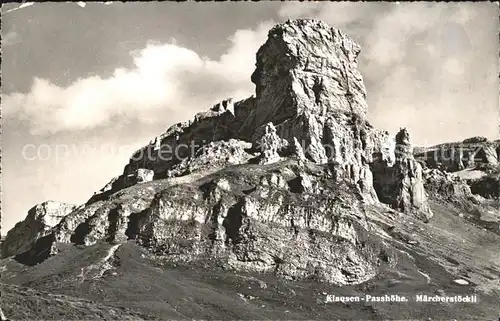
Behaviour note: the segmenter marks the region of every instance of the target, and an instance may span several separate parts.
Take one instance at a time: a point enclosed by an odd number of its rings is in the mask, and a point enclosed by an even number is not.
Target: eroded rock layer
[[[337,163],[342,173],[361,189],[367,202],[376,202],[377,198],[372,186],[369,164],[372,160],[372,155],[381,151],[385,137],[366,121],[366,92],[361,75],[357,69],[357,57],[361,49],[354,41],[342,32],[316,20],[305,19],[286,22],[273,28],[269,33],[269,38],[257,53],[256,69],[251,78],[256,85],[256,96],[237,102],[228,99],[212,107],[209,111],[197,114],[193,121],[176,124],[132,156],[121,177],[115,179],[110,190],[115,191],[130,185],[129,178],[139,169],[151,169],[156,179],[168,177],[179,172],[172,169],[194,154],[203,146],[211,142],[234,139],[259,145],[265,132],[271,129],[285,142],[279,145],[292,145],[298,142],[308,160],[320,164],[331,162]],[[279,159],[278,145],[268,150],[261,150],[264,163]]]
[[[26,244],[18,234],[11,242],[30,246],[10,246],[5,255],[17,254],[18,261],[33,265],[58,252],[60,243],[91,245],[100,242],[118,243],[132,239],[155,254],[177,262],[213,261],[222,267],[273,273],[295,279],[310,278],[338,284],[357,284],[376,276],[381,264],[394,264],[396,260],[384,238],[388,235],[368,218],[366,208],[373,206],[384,209],[379,200],[427,222],[433,215],[428,205],[422,166],[414,159],[408,133],[405,129],[394,138],[387,132],[373,128],[367,120],[366,90],[357,67],[358,45],[344,33],[316,20],[304,19],[287,22],[273,27],[265,44],[259,49],[252,79],[256,86],[256,96],[237,102],[228,99],[195,116],[193,121],[176,124],[132,155],[122,174],[109,182],[83,206],[71,208],[50,227],[36,230]]]
[[[429,206],[424,185],[423,169],[420,163],[414,159],[410,136],[407,130],[403,128],[397,134],[395,138],[396,147],[394,164],[392,164],[384,160],[377,160],[372,166],[374,169],[375,175],[374,182],[380,199],[394,208],[407,213],[411,213],[422,220],[427,221],[432,218],[433,214]]]

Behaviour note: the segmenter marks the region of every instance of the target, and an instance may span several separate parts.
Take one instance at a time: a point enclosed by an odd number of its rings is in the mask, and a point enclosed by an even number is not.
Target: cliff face
[[[441,144],[427,148],[420,148],[415,150],[414,156],[425,163],[430,168],[434,168],[450,172],[454,172],[466,169],[493,167],[499,166],[500,154],[500,141],[490,141],[484,137],[473,137],[460,142],[449,143]]]
[[[360,51],[359,45],[341,31],[331,28],[319,21],[301,20],[277,26],[270,31],[268,41],[258,50],[256,68],[251,80],[256,84],[255,108],[250,111],[243,129],[257,129],[264,124],[271,122],[275,125],[279,136],[291,143],[296,139],[302,146],[306,157],[317,164],[334,163],[338,166],[338,173],[357,185],[366,201],[372,203],[378,200],[372,185],[372,175],[368,166],[374,152],[376,132],[366,120],[366,91],[360,74],[357,68],[357,57]]]
[[[14,228],[7,233],[5,240],[2,245],[2,256],[5,257],[21,253],[30,249],[38,239],[50,233],[52,228],[56,226],[64,217],[75,209],[76,205],[61,203],[52,201],[48,201],[37,205],[30,209],[25,220],[16,224]]]
[[[490,141],[484,137],[472,137],[460,142],[446,143],[427,148],[419,148],[414,151],[414,155],[427,169],[453,173],[454,179],[459,178],[463,178],[458,184],[455,180],[455,188],[464,189],[460,186],[466,183],[470,192],[488,199],[498,199],[500,196],[500,181],[499,177],[500,169],[500,140]]]
[[[267,42],[258,50],[256,66],[252,79],[256,86],[256,96],[237,102],[228,99],[195,116],[193,121],[176,124],[132,155],[121,176],[113,179],[80,208],[70,208],[53,224],[35,228],[27,239],[16,232],[30,225],[30,217],[10,234],[4,255],[16,255],[18,261],[31,265],[58,253],[60,243],[92,245],[102,241],[120,244],[127,240],[132,240],[169,261],[189,263],[206,260],[232,269],[267,272],[294,279],[311,278],[336,284],[358,284],[375,276],[382,265],[393,266],[397,261],[381,222],[394,218],[380,214],[389,211],[379,200],[402,212],[426,222],[433,216],[428,204],[422,167],[413,157],[408,131],[402,130],[394,139],[388,132],[377,130],[366,120],[366,93],[356,60],[360,50],[358,45],[342,32],[316,20],[297,20],[278,25],[271,30]]]
[[[241,101],[225,100],[187,122],[176,124],[132,155],[121,176],[114,178],[80,207],[49,201],[36,206],[5,238],[0,265],[2,284],[24,284],[48,291],[85,297],[96,301],[154,312],[161,319],[263,319],[328,319],[333,315],[345,319],[396,319],[405,316],[427,317],[431,308],[437,318],[474,319],[478,314],[488,318],[498,313],[500,262],[496,259],[500,242],[498,203],[473,194],[494,198],[499,186],[493,151],[499,143],[477,138],[467,140],[470,150],[476,144],[489,147],[472,157],[440,156],[435,148],[414,150],[407,129],[402,129],[395,136],[372,127],[366,119],[365,89],[355,63],[360,48],[347,35],[316,20],[294,20],[274,27],[258,53],[253,79],[257,95]],[[34,300],[26,305],[19,288],[7,287],[6,298],[2,297],[7,315],[24,319],[23,313],[41,310],[40,302],[48,302],[49,314],[73,317],[75,313],[117,320],[133,314],[58,295],[55,301]],[[360,310],[358,305],[326,304],[324,294],[386,293],[389,288],[410,299],[421,292],[452,296],[456,293],[478,293],[479,302],[457,310],[455,305],[420,305],[379,302]],[[469,167],[484,173],[482,180],[463,180],[457,177]],[[451,143],[443,145],[448,154],[457,149]],[[452,173],[444,171],[461,168],[466,169]]]
[[[397,134],[395,138],[396,147],[394,164],[378,161],[373,164],[375,175],[374,183],[382,201],[401,211],[414,214],[423,221],[427,221],[432,218],[433,214],[429,206],[425,189],[424,184],[423,170],[421,164],[416,161],[413,156],[413,150],[410,139],[410,135],[406,129],[401,129]]]
[[[154,170],[154,178],[164,178],[179,174],[178,170],[171,170],[177,165],[194,154],[205,144],[216,141],[234,139],[249,142],[258,147],[266,126],[272,125],[281,139],[286,140],[285,145],[293,145],[296,140],[302,148],[307,159],[318,164],[333,163],[338,164],[338,171],[361,189],[366,201],[372,203],[378,200],[372,185],[369,165],[374,154],[392,146],[382,144],[386,140],[385,134],[374,129],[366,120],[366,92],[361,75],[357,69],[357,57],[361,49],[355,42],[342,32],[316,20],[298,20],[279,25],[270,31],[268,39],[257,53],[256,69],[251,78],[256,86],[256,96],[236,103],[229,99],[212,107],[209,111],[196,115],[194,121],[174,125],[168,131],[134,154],[121,177],[117,178],[112,188],[113,192],[131,185],[126,178],[139,168]],[[392,153],[384,150],[383,155]]]

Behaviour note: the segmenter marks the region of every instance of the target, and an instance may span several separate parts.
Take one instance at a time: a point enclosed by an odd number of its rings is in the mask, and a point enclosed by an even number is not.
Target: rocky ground
[[[8,315],[10,320],[116,320],[154,320],[153,316],[137,312],[125,307],[115,307],[108,305],[96,303],[96,301],[60,294],[54,291],[48,292],[22,286],[2,284],[2,303],[4,315]]]
[[[500,311],[500,202],[498,198],[499,144],[477,137],[462,142],[413,149],[410,132],[403,128],[393,137],[386,131],[375,129],[366,118],[366,91],[356,63],[361,48],[344,33],[316,20],[294,20],[274,27],[257,54],[257,64],[252,79],[256,86],[256,96],[235,103],[230,98],[195,116],[193,121],[176,124],[134,154],[122,172],[80,206],[50,201],[32,207],[25,220],[10,230],[2,244],[1,276],[3,313],[12,320],[54,319],[153,320],[178,319],[357,319],[496,320]],[[328,302],[327,295],[393,295],[406,296],[410,302]],[[477,295],[477,303],[415,303],[417,295]],[[195,149],[183,148],[174,153],[177,147],[199,146]]]
[[[115,320],[114,316],[107,312],[111,306],[121,315],[135,316],[137,320],[154,318],[148,315],[164,320],[173,318],[232,319],[331,319],[332,315],[341,319],[356,319],[381,320],[387,319],[474,320],[496,320],[498,313],[500,263],[496,255],[500,238],[498,231],[489,231],[474,222],[476,218],[460,217],[460,212],[432,202],[436,217],[426,224],[414,219],[404,222],[388,220],[387,233],[393,236],[390,242],[397,251],[398,262],[394,267],[384,264],[377,276],[358,285],[340,286],[309,280],[295,281],[276,277],[270,273],[252,273],[223,269],[205,261],[187,265],[173,264],[151,254],[131,241],[122,244],[108,256],[114,245],[103,242],[89,247],[68,245],[57,255],[32,268],[9,258],[1,261],[3,284],[18,284],[24,287],[4,286],[3,305],[5,314],[15,320],[31,320],[36,307],[48,316],[52,308],[62,314],[60,319],[81,319],[87,314],[91,320],[92,313],[105,313],[98,319]],[[480,299],[478,304],[398,303],[325,303],[326,294],[347,295],[363,295],[367,293],[374,295],[393,294],[405,295],[412,298],[418,293],[448,295],[477,293]],[[77,316],[78,306],[72,311],[74,296],[82,297],[89,308]],[[48,292],[53,295],[40,300],[28,289]],[[60,304],[52,307],[50,299],[62,293]],[[18,301],[16,295],[25,290],[25,299]],[[466,280],[470,284],[462,285],[455,283],[457,279]],[[93,307],[86,299],[101,304]],[[107,256],[109,265],[102,262]],[[134,310],[136,314],[129,312],[125,308]]]

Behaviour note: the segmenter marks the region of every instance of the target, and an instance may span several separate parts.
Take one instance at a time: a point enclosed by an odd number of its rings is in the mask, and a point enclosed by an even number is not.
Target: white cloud
[[[462,65],[460,61],[454,58],[449,58],[451,59],[446,60],[444,64],[444,69],[448,72],[456,76],[460,76],[463,75],[464,71],[463,65]]]
[[[229,97],[241,99],[253,94],[254,87],[250,80],[250,76],[254,69],[255,55],[260,45],[265,41],[271,22],[261,23],[255,30],[238,30],[228,39],[232,45],[218,60],[210,60],[189,49],[176,45],[174,40],[168,44],[151,43],[141,50],[131,52],[135,68],[117,68],[110,78],[95,76],[77,80],[66,87],[60,87],[46,79],[35,78],[29,93],[12,93],[1,98],[5,117],[14,117],[28,121],[32,134],[44,134],[62,131],[91,129],[98,126],[112,126],[116,116],[148,123],[155,122],[169,123],[168,119],[157,115],[168,115],[169,119],[177,121],[190,119],[195,111],[208,109],[210,104]]]
[[[219,61],[215,62],[208,62],[209,68],[215,73],[217,69],[223,67],[225,72],[224,77],[235,80],[242,80],[246,82],[250,81],[249,75],[251,75],[255,68],[255,59],[257,51],[262,44],[266,41],[268,32],[274,24],[274,22],[269,21],[260,24],[255,30],[250,30],[246,29],[236,31],[229,39],[233,45],[227,52],[221,56]]]
[[[368,90],[369,114],[374,125],[392,130],[405,126],[410,127],[419,142],[455,139],[457,135],[496,135],[497,126],[470,114],[496,119],[498,102],[497,75],[498,37],[496,23],[490,17],[496,19],[497,10],[491,10],[492,3],[419,3],[355,2],[317,3],[286,3],[278,13],[284,19],[306,17],[320,19],[345,31],[362,45],[359,65]],[[182,48],[173,41],[167,44],[150,43],[146,48],[131,53],[134,58],[134,68],[117,68],[111,77],[103,78],[96,76],[78,80],[66,87],[60,87],[47,80],[35,78],[30,92],[10,94],[2,98],[4,116],[21,118],[29,124],[33,134],[53,133],[58,131],[90,129],[100,126],[113,127],[118,116],[123,120],[136,120],[148,124],[165,124],[188,119],[196,112],[205,110],[218,100],[233,96],[236,100],[251,95],[255,89],[249,78],[254,69],[256,51],[265,40],[272,22],[265,22],[254,29],[236,31],[228,40],[231,44],[230,48],[217,59],[208,59],[187,48]],[[443,117],[455,113],[458,122],[469,122],[466,131],[459,132],[443,129],[430,135],[427,128],[443,123],[443,119],[427,119],[424,114],[434,114]],[[399,111],[387,118],[389,110]],[[473,110],[480,107],[482,111],[477,113]],[[435,109],[442,110],[439,114],[434,113]]]

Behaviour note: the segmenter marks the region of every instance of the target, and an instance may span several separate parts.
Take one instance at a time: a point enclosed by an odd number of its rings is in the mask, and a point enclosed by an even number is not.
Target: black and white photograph
[[[463,320],[500,321],[500,6],[498,2],[376,2],[276,1],[30,2],[2,3],[1,20],[0,321],[180,320]]]

